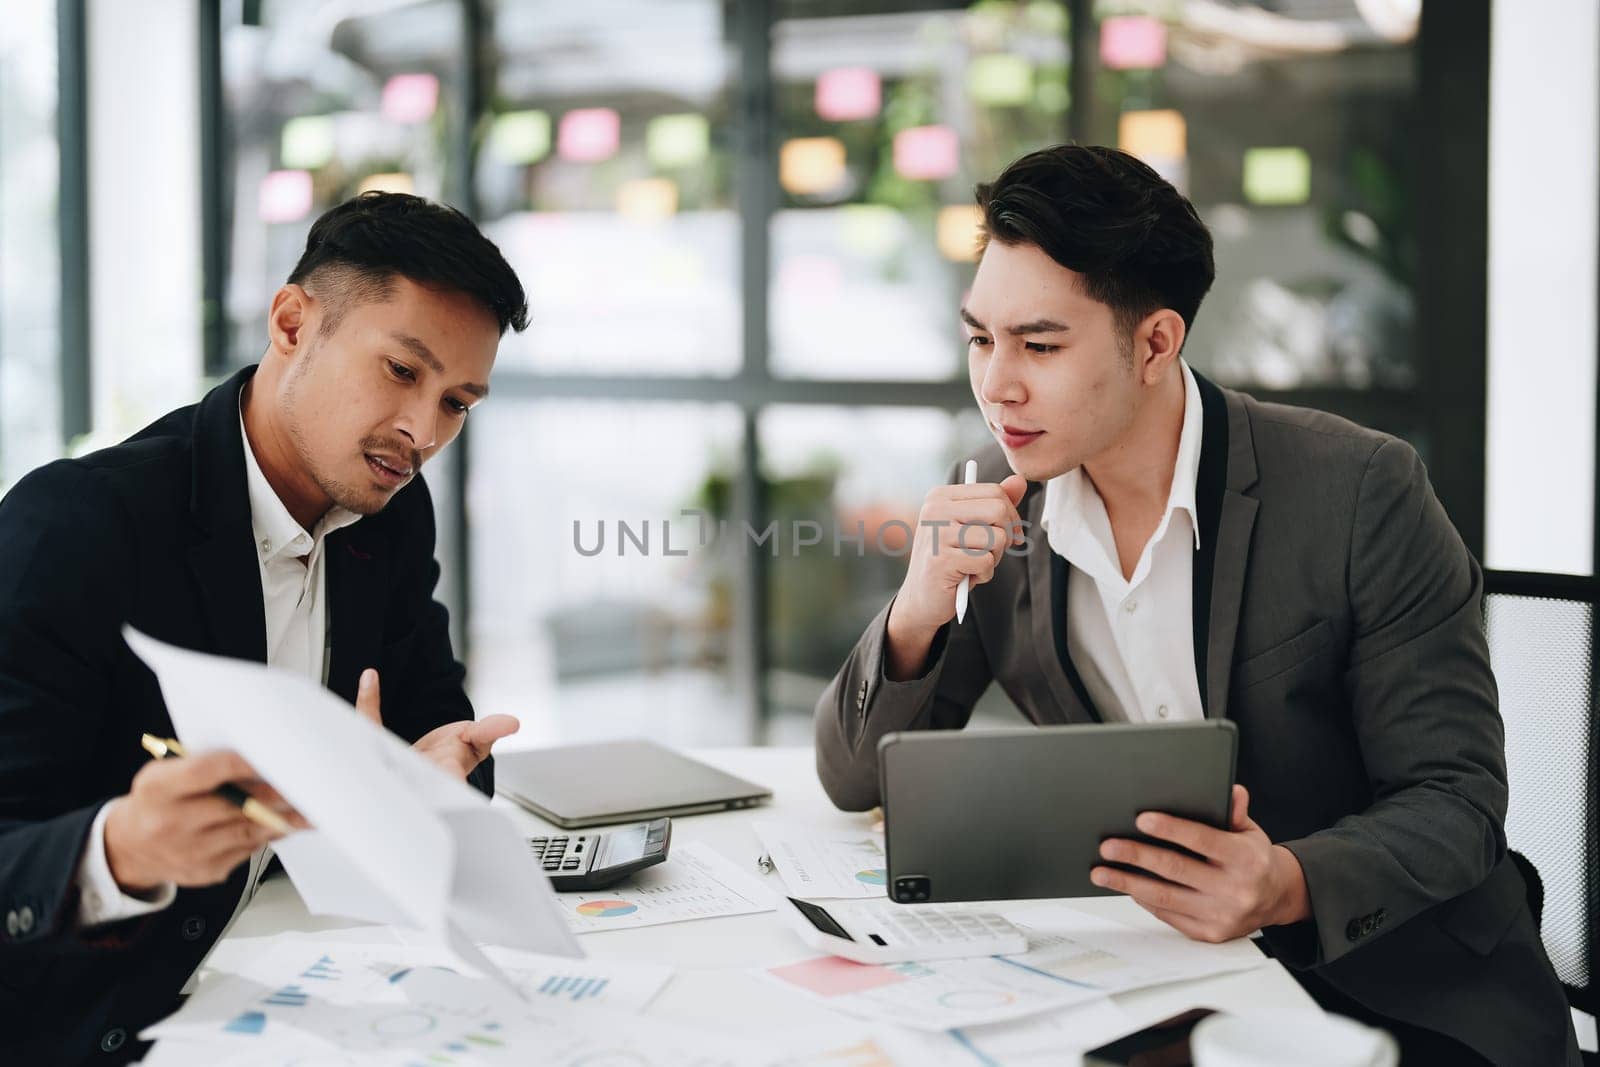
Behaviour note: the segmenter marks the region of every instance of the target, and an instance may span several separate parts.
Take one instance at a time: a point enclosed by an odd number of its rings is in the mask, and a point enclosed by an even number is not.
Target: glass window
[[[1138,155],[1189,195],[1214,234],[1218,275],[1184,352],[1195,366],[1228,383],[1283,389],[1311,386],[1406,388],[1415,384],[1414,313],[1416,222],[1412,157],[1418,137],[1415,64],[1416,2],[1339,5],[1189,5],[1119,0],[1097,4],[1099,74],[1093,120],[1096,137]]]
[[[454,97],[461,61],[462,13],[456,0],[389,5],[368,15],[346,15],[344,7],[311,0],[265,0],[254,23],[224,22],[223,50],[234,171],[228,301],[232,358],[238,366],[257,361],[265,345],[265,318],[272,294],[284,281],[303,250],[309,223],[328,207],[369,188],[407,191],[441,200],[460,178],[450,171],[451,117],[460,110]]]
[[[733,164],[727,87],[733,59],[723,28],[723,5],[713,0],[627,0],[575,5],[543,0],[501,0],[495,13],[496,66],[493,113],[488,115],[477,163],[478,196],[485,230],[501,247],[529,290],[531,326],[502,344],[502,365],[550,373],[726,376],[737,372],[742,358],[738,219],[732,194]]]
[[[508,712],[523,720],[518,745],[642,734],[679,745],[744,743],[750,726],[730,679],[729,651],[735,562],[707,546],[712,530],[685,510],[726,518],[729,485],[742,444],[742,417],[727,405],[494,399],[473,414],[472,462],[467,501],[471,521],[471,693],[479,713]]]
[[[62,454],[61,423],[58,186],[59,157],[56,129],[57,91],[57,29],[55,0],[21,0],[7,5],[5,18],[0,20],[0,492],[29,470]]]
[[[901,4],[854,5],[852,16],[786,19],[774,28],[772,61],[776,86],[779,179],[783,205],[772,221],[771,340],[773,374],[784,377],[832,379],[943,379],[958,375],[964,365],[955,315],[976,259],[975,182],[992,178],[1007,163],[1026,152],[1064,139],[1068,79],[1065,7],[1053,0],[1023,4],[983,2],[962,10],[905,11]]]
[[[758,425],[769,518],[778,524],[776,553],[769,562],[768,649],[769,660],[768,697],[774,716],[769,740],[799,742],[808,738],[813,705],[869,622],[887,604],[905,576],[910,538],[927,491],[947,482],[952,465],[987,441],[982,421],[973,411],[955,415],[938,409],[778,405],[765,410]]]

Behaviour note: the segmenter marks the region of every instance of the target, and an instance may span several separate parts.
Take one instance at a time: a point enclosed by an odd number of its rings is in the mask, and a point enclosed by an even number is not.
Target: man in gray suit
[[[1192,938],[1217,942],[1263,929],[1267,946],[1326,1008],[1389,1028],[1402,1041],[1403,1063],[1579,1064],[1571,1020],[1503,836],[1507,790],[1502,728],[1480,615],[1481,574],[1432,491],[1420,459],[1406,443],[1320,412],[1268,404],[1214,385],[1185,366],[1179,352],[1214,275],[1210,235],[1187,200],[1140,161],[1111,149],[1062,145],[1023,157],[977,194],[984,218],[985,251],[961,316],[968,330],[972,391],[998,443],[979,454],[977,484],[938,486],[925,499],[902,589],[869,627],[818,704],[817,769],[830,798],[851,811],[879,803],[876,742],[890,731],[963,728],[979,695],[995,680],[1032,722],[1171,721],[1227,716],[1238,725],[1240,750],[1231,826],[1224,831],[1151,812],[1138,828],[1196,855],[1120,839],[1106,842],[1102,856],[1155,876],[1098,866],[1091,875]],[[957,587],[971,579],[970,611],[955,623]]]

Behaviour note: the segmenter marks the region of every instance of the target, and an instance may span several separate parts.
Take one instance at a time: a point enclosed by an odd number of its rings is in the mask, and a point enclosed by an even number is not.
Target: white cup
[[[1318,1016],[1305,1015],[1244,1017],[1217,1013],[1201,1021],[1193,1030],[1190,1040],[1194,1067],[1283,1067],[1286,1063],[1304,1067],[1398,1067],[1399,1053],[1395,1040],[1388,1033],[1336,1015]]]

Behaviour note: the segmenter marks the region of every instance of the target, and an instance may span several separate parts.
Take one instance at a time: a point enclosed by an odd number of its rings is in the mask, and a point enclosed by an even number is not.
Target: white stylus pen
[[[971,577],[966,575],[961,581],[956,594],[956,617],[958,624],[963,623],[967,608],[970,593]],[[963,484],[970,485],[976,483],[977,475],[977,465],[975,460],[968,460],[965,466]]]

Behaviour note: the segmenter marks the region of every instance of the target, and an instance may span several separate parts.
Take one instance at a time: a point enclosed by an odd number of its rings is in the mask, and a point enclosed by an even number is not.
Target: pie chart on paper
[[[882,886],[886,884],[886,868],[869,868],[857,872],[855,876],[857,881],[865,885],[874,886]]]
[[[595,900],[585,902],[577,906],[578,913],[591,918],[615,918],[632,914],[638,910],[637,905],[623,900]]]

